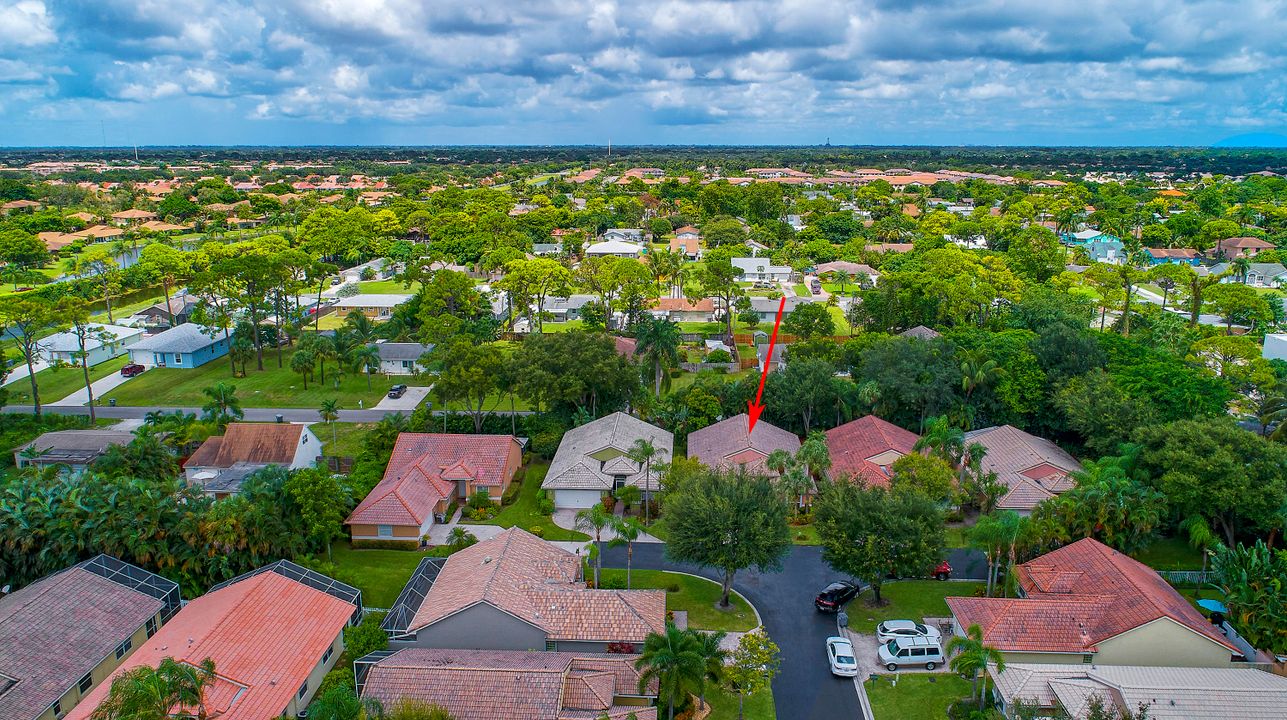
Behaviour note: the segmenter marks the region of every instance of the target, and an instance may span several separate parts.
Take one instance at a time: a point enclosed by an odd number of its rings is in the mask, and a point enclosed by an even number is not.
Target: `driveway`
[[[552,516],[553,523],[562,528],[593,535],[592,531],[588,532],[576,526],[576,515],[579,510],[563,508],[565,509],[556,509]],[[662,543],[660,539],[646,532],[641,532],[635,542],[642,543]],[[601,539],[605,544],[617,538],[617,534],[610,526],[601,531]]]
[[[409,386],[401,398],[390,398],[386,396],[372,409],[391,412],[398,411],[409,412],[414,410],[427,396],[432,387]]]
[[[101,399],[105,394],[133,378],[122,376],[120,372],[115,372],[91,383],[95,399],[102,403]],[[70,395],[47,404],[51,407],[84,406],[88,401],[88,392],[82,387]]]

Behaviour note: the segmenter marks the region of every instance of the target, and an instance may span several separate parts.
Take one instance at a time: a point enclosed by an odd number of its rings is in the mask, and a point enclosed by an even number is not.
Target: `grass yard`
[[[803,284],[797,284],[792,287],[797,297],[809,297],[813,294],[809,288]]]
[[[526,467],[521,489],[518,495],[512,503],[506,506],[492,519],[478,523],[462,518],[461,525],[473,524],[494,525],[504,527],[518,527],[529,531],[534,527],[542,527],[544,539],[554,541],[582,541],[591,539],[586,534],[561,528],[554,524],[551,517],[540,512],[536,495],[548,469],[548,463],[534,463]]]
[[[563,333],[583,329],[583,323],[580,319],[562,322],[547,321],[542,324],[542,333]]]
[[[1189,544],[1184,538],[1174,537],[1156,539],[1145,548],[1133,554],[1135,559],[1157,570],[1200,570],[1202,566],[1202,552]]]
[[[332,427],[328,427],[326,423],[319,422],[311,426],[312,431],[323,443],[323,453],[329,456],[344,457],[354,457],[362,450],[366,434],[376,425],[372,423],[359,423],[335,422]]]
[[[373,408],[392,385],[405,382],[404,378],[372,375],[370,391],[364,374],[346,373],[336,389],[333,362],[327,362],[327,383],[317,382],[317,373],[304,391],[301,376],[291,371],[289,366],[294,349],[287,349],[283,354],[283,367],[278,369],[275,351],[265,347],[263,371],[256,370],[254,360],[248,363],[247,378],[231,378],[228,357],[218,358],[194,369],[154,368],[109,393],[106,398],[114,398],[121,406],[146,406],[159,404],[184,407],[201,407],[206,401],[203,390],[220,382],[234,384],[243,407],[272,407],[317,408],[325,399],[338,399],[342,409],[358,409],[360,399],[366,408]]]
[[[409,287],[397,280],[376,280],[372,281],[360,281],[358,284],[362,293],[369,294],[416,294],[421,284],[417,282],[412,283]]]
[[[834,321],[837,334],[842,335],[852,335],[852,328],[845,316],[844,312],[840,307],[834,306],[828,306],[828,312]]]
[[[864,684],[876,720],[941,720],[947,716],[947,708],[956,701],[969,696],[972,683],[954,674],[908,674],[898,677],[896,686],[893,676],[875,675]]]
[[[84,388],[84,376],[80,366],[49,367],[36,373],[36,379],[42,404],[46,404],[60,400]],[[22,378],[6,386],[10,393],[8,403],[18,405],[32,404],[30,379]],[[99,364],[90,368],[91,383],[116,372],[128,361],[128,356],[122,356]]]
[[[390,608],[425,553],[408,550],[353,549],[348,541],[336,542],[332,549],[332,561],[342,570],[351,575],[356,586],[362,591],[364,604],[371,607]]]
[[[945,526],[946,548],[963,548],[968,547],[968,543],[966,539],[966,528],[963,526]]]
[[[891,581],[882,585],[882,599],[888,603],[881,607],[873,608],[866,605],[873,595],[866,589],[847,607],[850,628],[857,632],[874,635],[876,626],[882,621],[892,619],[908,619],[919,621],[925,617],[947,617],[951,615],[944,598],[948,596],[973,596],[976,590],[985,586],[980,582],[961,582],[926,580],[909,580],[905,581]]]
[[[668,611],[687,611],[689,627],[703,630],[743,632],[753,629],[757,625],[755,613],[743,598],[735,594],[731,595],[732,610],[725,611],[715,608],[720,596],[720,586],[715,582],[695,576],[661,571],[636,569],[631,572],[631,589],[667,589],[666,606]],[[601,579],[605,587],[625,587],[626,570],[617,568],[603,568]],[[669,591],[670,586],[679,586],[677,591]]]
[[[678,324],[682,333],[705,334],[722,334],[726,329],[724,323],[718,322],[679,322]]]
[[[708,689],[706,699],[711,707],[711,713],[706,720],[737,720],[738,716],[739,700],[738,696],[723,689],[713,687]],[[777,720],[771,687],[762,692],[744,699],[743,714],[744,720]],[[665,712],[662,707],[659,717]]]
[[[816,527],[810,523],[803,525],[789,525],[793,543],[799,545],[820,545],[820,541]]]

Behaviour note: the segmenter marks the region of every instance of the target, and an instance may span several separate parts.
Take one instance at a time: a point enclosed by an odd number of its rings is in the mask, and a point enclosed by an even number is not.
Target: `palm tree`
[[[784,474],[794,461],[790,452],[782,449],[775,449],[768,455],[764,461],[765,466],[780,476]]]
[[[679,363],[679,349],[682,339],[678,324],[666,319],[650,317],[638,323],[636,334],[638,354],[642,355],[654,367],[655,394],[660,397],[663,367],[673,367]]]
[[[932,418],[927,422],[924,433],[914,446],[915,450],[929,449],[933,454],[954,465],[961,463],[964,452],[964,432],[960,429],[953,426],[945,416]]]
[[[367,381],[368,391],[371,390],[371,377],[373,370],[379,367],[381,361],[378,347],[374,344],[364,344],[353,349],[350,355],[350,359],[354,372],[365,372]]]
[[[588,532],[593,531],[594,541],[598,550],[595,557],[594,580],[595,588],[600,587],[600,581],[602,554],[601,536],[604,528],[609,527],[613,521],[613,516],[604,509],[602,503],[598,503],[590,507],[579,511],[575,517],[575,526],[577,530]]]
[[[638,539],[643,529],[634,519],[612,516],[611,525],[616,537],[607,544],[612,547],[625,546],[627,551],[627,590],[631,589],[631,573],[632,567],[633,545]]]
[[[852,276],[848,271],[842,270],[836,270],[831,273],[832,280],[839,284],[840,292],[842,295],[845,291],[847,283],[852,282]]]
[[[962,380],[962,390],[965,396],[966,416],[967,426],[972,423],[973,415],[971,401],[973,393],[979,388],[989,386],[1004,374],[1004,369],[999,366],[995,360],[982,358],[979,354],[971,353],[961,362]]]
[[[700,649],[698,640],[691,633],[680,630],[671,622],[667,622],[665,633],[650,633],[645,640],[643,650],[635,663],[636,669],[640,670],[638,690],[643,693],[653,681],[657,681],[659,698],[667,703],[669,720],[674,720],[674,707],[676,698],[695,688],[700,688],[706,673],[706,661]]]
[[[244,417],[244,412],[236,395],[236,388],[231,384],[220,382],[213,386],[205,388],[202,392],[210,400],[202,407],[204,419],[222,428],[233,418],[240,419]]]
[[[966,636],[953,636],[949,641],[946,649],[949,654],[956,653],[950,662],[951,669],[959,674],[972,676],[973,685],[971,698],[978,697],[979,709],[982,711],[986,692],[986,677],[984,681],[984,692],[980,694],[979,681],[980,675],[985,673],[989,664],[995,664],[999,673],[1005,670],[1005,662],[1002,654],[997,648],[984,644],[980,627],[976,624],[969,627]]]
[[[308,716],[320,720],[372,720],[389,717],[377,700],[360,698],[352,686],[338,684],[318,695],[308,706]]]
[[[653,479],[651,471],[651,464],[660,452],[648,439],[638,437],[626,454],[630,460],[643,467],[644,471],[642,485],[644,497],[644,521],[646,525],[650,520],[650,496]]]
[[[313,351],[301,348],[296,350],[290,361],[290,369],[301,376],[303,382],[304,390],[308,390],[308,379],[313,373],[315,367],[316,361]]]
[[[323,400],[318,412],[322,420],[332,427],[333,445],[336,443],[336,434],[335,421],[339,418],[340,407],[338,399],[331,399]]]
[[[708,682],[718,684],[722,681],[726,664],[730,653],[721,646],[726,636],[724,631],[706,632],[690,630],[698,640],[698,651],[704,660],[705,670],[700,687],[701,689],[699,697],[701,706],[705,706],[705,692]]]
[[[359,310],[355,309],[346,315],[345,320],[345,326],[352,334],[357,341],[364,344],[368,343],[374,340],[376,336],[376,326],[368,317]]]
[[[824,433],[816,431],[809,434],[805,441],[796,452],[795,461],[806,469],[810,478],[814,480],[820,480],[831,466],[831,460]]]
[[[207,713],[204,703],[204,691],[215,679],[215,664],[209,657],[196,666],[165,657],[156,668],[143,665],[128,670],[113,680],[107,698],[91,713],[92,720],[169,720],[174,717],[206,720]]]

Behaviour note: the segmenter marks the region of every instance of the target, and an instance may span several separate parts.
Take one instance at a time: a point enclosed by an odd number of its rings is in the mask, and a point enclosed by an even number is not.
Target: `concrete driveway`
[[[380,411],[400,411],[409,412],[414,410],[426,398],[432,387],[410,386],[400,399],[385,397],[372,409]]]
[[[134,378],[123,377],[120,372],[115,372],[91,383],[91,387],[96,400],[102,398],[105,394]],[[80,406],[88,403],[88,392],[82,387],[74,393],[48,404],[53,407]],[[73,368],[72,371],[79,372],[78,369]]]

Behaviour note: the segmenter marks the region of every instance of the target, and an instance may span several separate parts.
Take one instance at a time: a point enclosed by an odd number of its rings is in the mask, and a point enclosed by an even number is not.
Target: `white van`
[[[879,647],[878,654],[880,661],[890,672],[895,671],[901,666],[923,666],[928,670],[933,670],[944,663],[944,654],[941,646],[936,639],[924,637],[903,637],[890,640]]]

